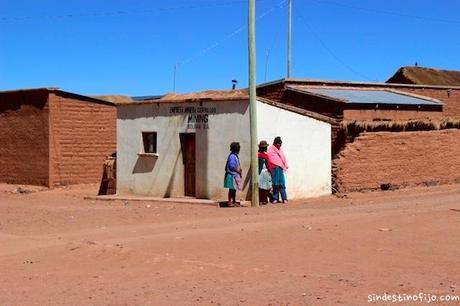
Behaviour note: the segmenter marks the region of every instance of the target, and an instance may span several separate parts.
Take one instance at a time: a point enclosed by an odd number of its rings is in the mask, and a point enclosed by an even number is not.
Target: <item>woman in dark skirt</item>
[[[232,207],[237,206],[236,199],[236,190],[242,190],[242,183],[241,174],[242,172],[240,164],[238,155],[240,150],[240,146],[238,142],[233,142],[230,146],[230,153],[227,159],[225,168],[225,172],[224,187],[229,189],[228,194],[228,206]]]
[[[282,142],[281,137],[275,137],[273,144],[269,149],[268,153],[270,162],[272,169],[273,203],[279,203],[279,195],[281,194],[282,203],[286,203],[288,202],[286,190],[285,177],[284,172],[287,171],[288,167],[286,158],[281,148]]]

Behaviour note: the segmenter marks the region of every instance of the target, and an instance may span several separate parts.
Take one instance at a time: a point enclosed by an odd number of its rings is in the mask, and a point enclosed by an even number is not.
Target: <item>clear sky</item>
[[[0,0],[0,90],[39,87],[58,87],[64,90],[85,94],[107,94],[152,95],[173,91],[174,69],[176,65],[176,92],[185,92],[209,89],[229,89],[232,79],[237,79],[239,87],[247,87],[247,0]],[[293,0],[293,51],[292,55],[293,77],[353,81],[386,81],[400,66],[415,65],[460,70],[460,1],[404,0]],[[257,27],[257,84],[282,78],[286,76],[286,54],[287,0],[256,0]]]

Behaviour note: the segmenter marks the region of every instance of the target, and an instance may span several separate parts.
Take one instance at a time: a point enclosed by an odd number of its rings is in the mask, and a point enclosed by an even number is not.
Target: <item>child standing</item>
[[[272,188],[272,180],[271,176],[270,171],[269,157],[267,153],[268,144],[265,140],[261,140],[259,144],[258,157],[258,162],[259,184],[259,200],[260,204],[267,204],[271,199],[270,195],[270,191]]]

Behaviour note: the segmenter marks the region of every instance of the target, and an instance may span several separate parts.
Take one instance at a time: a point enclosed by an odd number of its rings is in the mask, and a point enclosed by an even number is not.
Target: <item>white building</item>
[[[223,188],[224,170],[230,143],[236,141],[241,144],[240,161],[243,169],[244,191],[237,193],[237,199],[249,199],[250,158],[249,99],[244,91],[210,91],[191,95],[175,95],[156,100],[119,105],[117,124],[117,194],[135,194],[159,197],[182,197],[186,196],[216,200],[227,200],[227,190]],[[277,135],[283,139],[283,148],[290,167],[286,174],[286,186],[289,199],[314,197],[331,194],[331,121],[326,117],[293,107],[258,98],[257,103],[257,122],[259,139],[271,143]]]

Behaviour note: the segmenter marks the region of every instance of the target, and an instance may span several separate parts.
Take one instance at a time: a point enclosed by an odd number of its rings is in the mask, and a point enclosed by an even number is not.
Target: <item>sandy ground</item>
[[[349,194],[343,198],[330,197],[258,208],[216,208],[211,206],[186,204],[83,200],[83,196],[95,194],[97,185],[85,185],[49,190],[32,189],[36,192],[25,194],[15,193],[17,186],[0,184],[0,305],[267,305],[367,305],[370,294],[405,294],[460,295],[460,185],[455,185],[375,193]],[[391,305],[396,303],[378,301],[370,304]],[[416,305],[421,303],[406,302],[398,305]],[[445,304],[458,305],[459,301]]]

